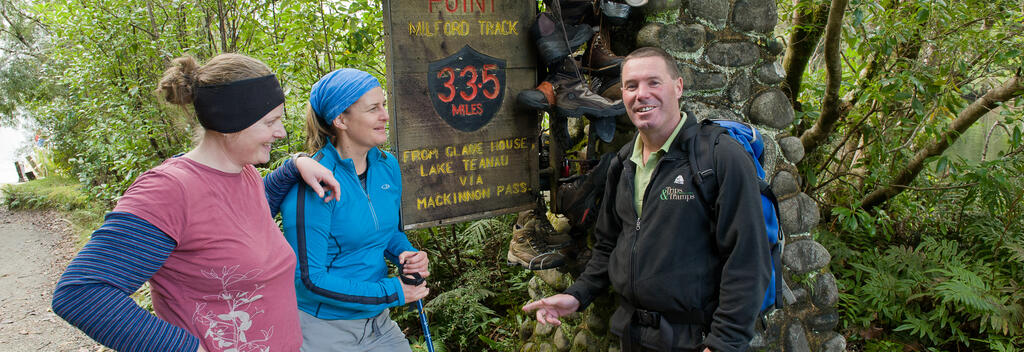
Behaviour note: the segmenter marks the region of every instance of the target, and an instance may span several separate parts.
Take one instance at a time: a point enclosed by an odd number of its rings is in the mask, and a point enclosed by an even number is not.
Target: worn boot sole
[[[550,108],[544,93],[535,89],[521,91],[517,96],[517,102],[524,106],[539,110],[546,110]]]
[[[607,108],[602,109],[587,107],[578,107],[574,109],[566,109],[556,105],[555,110],[564,116],[573,116],[578,117],[583,115],[587,115],[598,118],[602,118],[613,117],[625,114],[625,108],[621,103],[616,106],[612,106]]]
[[[598,74],[605,75],[619,75],[620,73],[622,60],[621,59],[609,64],[598,67],[594,67],[584,66],[580,68],[582,72],[594,75]]]
[[[572,49],[580,46],[587,42],[594,34],[593,29],[586,25],[577,25],[576,31],[570,39],[569,37],[567,46],[564,38],[541,39],[537,43],[538,51],[542,57],[545,65],[551,65],[569,56]],[[556,31],[552,36],[560,37],[561,33]]]
[[[522,260],[509,252],[507,255],[507,264],[511,266],[520,266],[530,270],[545,270],[559,267],[564,265],[564,256],[556,252],[549,252],[543,253],[535,257],[528,262]]]

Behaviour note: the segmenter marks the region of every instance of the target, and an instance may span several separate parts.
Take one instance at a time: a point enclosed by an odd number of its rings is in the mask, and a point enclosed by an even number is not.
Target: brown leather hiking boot
[[[618,68],[624,58],[613,53],[606,42],[608,35],[606,29],[602,28],[599,32],[595,33],[587,47],[586,51],[583,55],[583,66],[594,72],[601,72]]]
[[[507,256],[508,265],[517,265],[522,266],[529,270],[544,270],[558,267],[564,265],[566,257],[557,251],[549,248],[544,234],[537,230],[537,220],[533,215],[531,210],[520,213],[516,223],[513,227],[513,234]]]
[[[538,216],[534,215],[534,227],[538,235],[543,236],[545,242],[549,250],[555,250],[564,248],[569,246],[572,240],[567,232],[561,232],[557,231],[546,215]],[[543,210],[536,210],[531,213],[534,214],[542,211],[547,212]]]
[[[621,83],[621,79],[619,75],[593,75],[591,78],[590,90],[610,100],[622,100]]]

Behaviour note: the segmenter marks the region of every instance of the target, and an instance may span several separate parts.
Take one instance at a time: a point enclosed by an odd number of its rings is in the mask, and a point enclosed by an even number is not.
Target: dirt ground
[[[55,283],[75,253],[75,241],[67,223],[52,213],[31,211],[11,211],[0,207],[0,280],[0,351],[65,351],[86,352],[107,350],[54,314],[50,308],[50,304]]]

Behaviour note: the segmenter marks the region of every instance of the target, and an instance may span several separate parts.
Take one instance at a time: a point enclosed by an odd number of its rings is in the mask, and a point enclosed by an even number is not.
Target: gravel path
[[[10,211],[0,208],[0,281],[0,351],[65,351],[88,352],[106,350],[87,336],[64,321],[50,310],[50,304],[55,283],[76,251],[73,237],[66,224],[51,213],[40,212]]]

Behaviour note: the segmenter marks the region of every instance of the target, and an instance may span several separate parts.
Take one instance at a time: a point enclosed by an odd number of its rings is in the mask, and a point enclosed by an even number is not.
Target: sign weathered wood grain
[[[535,53],[528,30],[536,14],[536,2],[519,0],[384,0],[384,21],[386,45],[389,108],[392,118],[391,143],[401,166],[403,179],[402,215],[405,229],[433,226],[493,216],[532,207],[538,194],[538,121],[536,112],[519,108],[515,102],[516,92],[534,87],[536,78]]]

